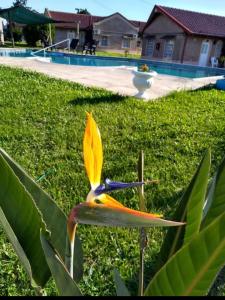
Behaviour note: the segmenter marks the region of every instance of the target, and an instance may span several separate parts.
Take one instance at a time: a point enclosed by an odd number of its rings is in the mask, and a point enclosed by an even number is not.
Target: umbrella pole
[[[12,24],[10,13],[11,12],[8,12],[9,26],[11,39],[12,43],[12,47],[14,48],[15,47],[14,36],[13,38]]]

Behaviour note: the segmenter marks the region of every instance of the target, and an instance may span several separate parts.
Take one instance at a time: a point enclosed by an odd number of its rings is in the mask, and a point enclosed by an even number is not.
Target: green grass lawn
[[[141,54],[136,54],[130,53],[126,54],[121,52],[122,53],[104,51],[96,51],[96,55],[99,56],[117,57],[128,58],[140,59],[141,58]],[[26,43],[18,42],[19,43],[15,43],[15,48],[30,48],[35,49],[35,48],[39,49],[40,48],[44,48],[40,45],[39,45],[36,47],[32,47],[27,45]],[[0,45],[0,48],[12,48],[12,43],[6,40],[5,45]],[[67,52],[69,51],[67,51],[63,49],[59,51]],[[83,51],[78,51],[77,54],[81,54],[82,52]],[[74,53],[74,51],[69,52],[72,53]]]
[[[212,151],[213,172],[219,164],[225,153],[225,93],[214,89],[174,93],[157,101],[147,103],[133,98],[119,96],[104,90],[84,87],[78,84],[53,79],[37,74],[0,66],[0,147],[4,148],[33,178],[37,179],[46,171],[52,171],[40,184],[67,214],[74,205],[84,201],[89,190],[89,183],[85,173],[82,152],[82,143],[85,126],[86,111],[93,113],[101,132],[104,150],[103,178],[109,178],[120,181],[137,181],[136,166],[140,149],[145,151],[145,179],[160,179],[160,184],[145,188],[148,211],[162,213],[169,219],[183,190],[189,182],[206,149],[210,147]],[[79,225],[78,232],[83,243],[85,267],[84,279],[81,284],[82,291],[88,295],[115,295],[115,290],[112,277],[113,268],[117,267],[129,288],[135,293],[137,288],[136,282],[139,263],[138,230],[132,229],[110,229],[91,226]],[[26,275],[5,235],[0,231],[0,295],[34,295]],[[155,259],[159,250],[165,230],[151,229],[149,233],[149,245],[146,251],[145,261],[146,265],[146,282],[150,278]],[[112,195],[118,200],[130,208],[138,209],[138,199],[136,189],[131,189]],[[49,295],[56,295],[54,284],[50,281],[46,289]]]
[[[24,42],[15,42],[15,48],[30,48],[34,49],[36,48],[38,49],[43,47],[39,44],[38,43],[36,47],[29,46]],[[10,41],[5,41],[5,42],[3,46],[1,43],[0,48],[13,48],[12,46],[12,42]]]
[[[96,55],[100,56],[104,56],[119,57],[123,57],[130,58],[139,59],[141,58],[141,54],[137,54],[129,53],[128,54],[122,53],[109,52],[105,51],[96,51]]]

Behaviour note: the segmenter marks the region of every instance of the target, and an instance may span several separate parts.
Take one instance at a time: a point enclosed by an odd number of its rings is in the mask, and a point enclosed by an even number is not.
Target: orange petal
[[[93,118],[91,113],[87,113],[87,120],[85,132],[83,142],[83,147],[84,161],[87,174],[88,177],[92,188],[93,189],[97,188],[100,184],[101,175],[103,160],[103,154],[101,137],[100,132],[94,119]]]
[[[139,211],[131,209],[130,209],[126,207],[116,200],[110,196],[106,194],[103,194],[96,198],[98,199],[102,202],[101,203],[108,207],[114,208],[114,207],[118,209],[127,213],[135,215],[150,216],[156,218],[160,218],[164,216],[157,214],[152,214],[146,213]]]
[[[100,200],[102,204],[112,207],[125,207],[122,204],[110,196],[106,194],[102,194],[95,199],[99,199]]]
[[[137,216],[141,216],[145,218],[162,218],[163,216],[158,214],[148,213],[127,208],[128,207],[117,207],[117,210],[121,212],[125,212],[125,213]]]
[[[105,194],[100,196],[104,196],[103,200],[101,199],[100,199],[104,204],[106,206],[111,208],[115,208],[120,211],[123,212],[125,212],[132,215],[147,217],[157,218],[161,218],[163,217],[162,215],[146,213],[141,211],[132,209],[127,207],[123,205],[122,204],[111,197]]]

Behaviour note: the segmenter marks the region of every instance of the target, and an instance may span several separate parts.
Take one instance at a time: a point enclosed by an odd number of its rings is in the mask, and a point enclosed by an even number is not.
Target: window
[[[167,40],[165,44],[164,53],[164,58],[172,58],[174,49],[174,40]]]
[[[124,38],[122,41],[122,48],[130,48],[130,39]]]
[[[101,39],[101,46],[106,47],[108,46],[108,36],[102,36]]]
[[[153,39],[149,39],[148,41],[147,39],[146,48],[146,56],[153,56],[154,48],[155,43]]]
[[[67,34],[67,38],[72,40],[73,39],[75,38],[75,32],[71,31],[68,31]]]

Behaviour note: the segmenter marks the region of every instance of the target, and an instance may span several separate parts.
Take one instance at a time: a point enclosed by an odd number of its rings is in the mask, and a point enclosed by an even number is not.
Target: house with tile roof
[[[53,42],[56,43],[68,38],[72,39],[74,38],[78,38],[81,49],[85,43],[92,40],[96,40],[98,44],[98,50],[118,52],[123,52],[127,50],[131,53],[141,52],[141,43],[140,34],[146,23],[144,22],[129,20],[119,13],[115,13],[109,16],[104,17],[72,13],[54,11],[46,9],[44,14],[60,21],[69,22],[67,23],[61,23],[55,24],[56,30],[55,38]]]
[[[219,58],[224,50],[225,32],[225,17],[213,15],[197,12],[157,5],[155,5],[143,30],[142,53],[142,57],[146,59],[167,61],[197,65],[202,66],[210,66],[212,57]]]

